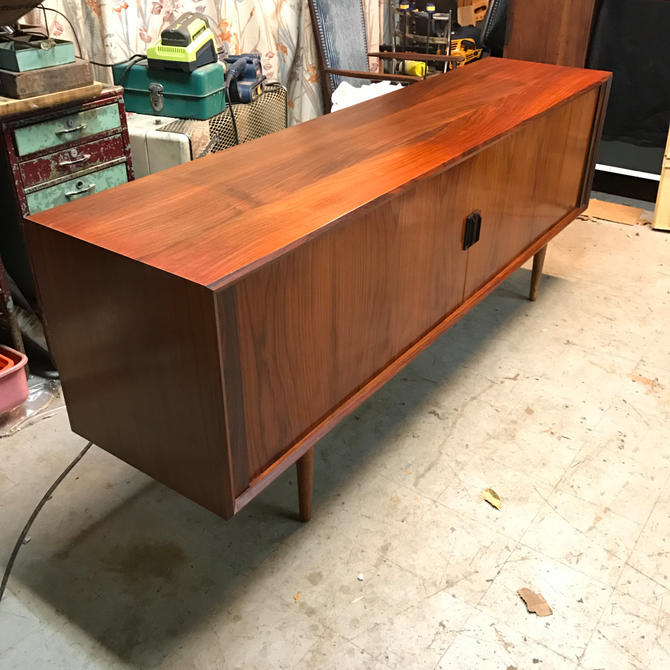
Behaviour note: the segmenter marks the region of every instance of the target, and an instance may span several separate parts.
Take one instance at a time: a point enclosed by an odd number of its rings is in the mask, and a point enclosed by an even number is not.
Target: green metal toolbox
[[[175,70],[154,70],[148,68],[146,61],[113,66],[114,83],[124,87],[124,98],[127,111],[145,114],[204,120],[208,119],[222,112],[225,108],[225,75],[223,63],[210,63],[189,73]]]
[[[8,39],[0,40],[0,68],[16,72],[23,72],[75,62],[75,52],[73,44],[69,41],[52,39],[31,36],[26,38],[24,42]]]
[[[23,72],[75,62],[74,45],[69,41],[52,37],[46,38],[35,34],[26,27],[26,31],[15,33],[4,32],[0,37],[0,68],[14,72]],[[1,0],[0,5],[0,26],[11,26],[18,23],[20,18],[24,16],[38,5],[41,0]]]

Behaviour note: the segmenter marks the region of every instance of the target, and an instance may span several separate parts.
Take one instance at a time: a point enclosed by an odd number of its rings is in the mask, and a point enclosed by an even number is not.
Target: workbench
[[[51,348],[60,373],[72,430],[221,516],[230,518],[291,465],[298,463],[301,517],[310,518],[314,444],[534,254],[533,293],[537,288],[546,243],[586,208],[609,86],[609,73],[490,58],[382,97],[27,218],[26,232]]]

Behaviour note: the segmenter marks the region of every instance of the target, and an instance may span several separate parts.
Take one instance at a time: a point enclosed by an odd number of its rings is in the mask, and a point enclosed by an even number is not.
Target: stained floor
[[[225,522],[98,449],[91,450],[44,509],[21,553],[0,610],[0,668],[172,668],[181,670],[221,668],[382,669],[662,668],[670,657],[670,236],[641,227],[576,222],[551,243],[538,302],[525,301],[530,272],[523,268],[317,446],[314,518],[307,526],[296,521],[296,476],[288,473],[231,521]],[[69,431],[65,414],[61,412],[0,441],[0,564],[5,564],[12,544],[38,498],[84,443]],[[524,586],[544,595],[554,614],[543,619],[528,613],[516,592]],[[500,512],[481,500],[481,491],[492,486],[503,499]]]

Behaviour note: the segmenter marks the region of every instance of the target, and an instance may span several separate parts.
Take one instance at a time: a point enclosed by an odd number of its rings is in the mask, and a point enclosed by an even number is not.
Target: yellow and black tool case
[[[191,72],[203,66],[217,61],[217,51],[214,35],[209,26],[207,18],[192,11],[184,14],[161,33],[160,39],[149,47],[147,51],[148,64],[151,69],[170,69]]]

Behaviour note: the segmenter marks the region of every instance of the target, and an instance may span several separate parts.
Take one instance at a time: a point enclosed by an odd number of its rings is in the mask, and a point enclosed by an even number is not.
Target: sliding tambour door
[[[462,222],[454,212],[462,180],[469,178],[469,166],[463,166],[414,185],[385,203],[336,227],[238,282],[221,301],[235,303],[239,346],[240,374],[227,374],[227,388],[237,376],[244,410],[237,413],[237,438],[231,446],[235,454],[246,444],[250,480],[259,475],[297,440],[462,302],[467,252],[462,251]],[[229,397],[237,392],[230,387]]]
[[[472,208],[479,210],[482,218],[480,240],[468,250],[467,278],[464,297],[470,296],[510,263],[534,241],[560,220],[579,206],[586,160],[591,141],[595,112],[599,91],[593,90],[529,122],[514,133],[476,156],[473,161],[477,163],[460,213],[464,218]]]

